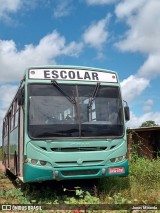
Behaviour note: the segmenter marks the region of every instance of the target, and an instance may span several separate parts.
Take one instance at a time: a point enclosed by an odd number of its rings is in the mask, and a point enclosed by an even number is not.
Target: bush
[[[135,162],[130,163],[130,174],[134,179],[138,180],[139,183],[148,185],[148,182],[150,186],[151,185],[155,183],[155,184],[159,182],[160,178],[160,158],[151,160],[142,158],[137,158]]]

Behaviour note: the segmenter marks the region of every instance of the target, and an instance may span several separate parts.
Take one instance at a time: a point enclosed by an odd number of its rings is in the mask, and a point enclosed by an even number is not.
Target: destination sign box
[[[117,82],[117,79],[116,74],[108,72],[93,71],[87,70],[69,69],[61,69],[57,68],[59,69],[30,69],[29,72],[29,78],[32,79],[56,80],[68,80],[73,81],[71,80],[78,81],[84,81],[103,82]]]

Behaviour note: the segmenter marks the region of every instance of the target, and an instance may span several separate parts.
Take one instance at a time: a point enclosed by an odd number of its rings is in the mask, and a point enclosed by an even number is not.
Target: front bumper
[[[60,180],[79,179],[86,179],[99,178],[109,176],[128,176],[128,161],[127,159],[123,160],[123,161],[106,165],[104,166],[97,166],[77,167],[57,168],[48,167],[43,166],[33,165],[29,163],[24,163],[24,167],[23,170],[24,176],[23,178],[24,182],[33,182],[49,180]],[[109,168],[115,168],[115,172],[111,173],[109,172]],[[119,170],[117,169],[120,168]]]

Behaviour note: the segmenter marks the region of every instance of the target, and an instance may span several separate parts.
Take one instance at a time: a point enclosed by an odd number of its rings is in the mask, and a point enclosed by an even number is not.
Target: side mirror
[[[17,95],[18,105],[21,106],[24,104],[24,91],[23,90],[19,90]]]
[[[125,116],[125,120],[128,121],[130,120],[130,111],[128,106],[125,106],[124,108]]]

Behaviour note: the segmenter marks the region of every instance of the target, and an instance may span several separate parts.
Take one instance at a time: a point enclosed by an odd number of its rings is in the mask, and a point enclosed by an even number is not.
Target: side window
[[[6,125],[4,120],[3,127],[3,137],[7,136],[6,135]]]
[[[18,100],[16,99],[15,103],[15,107],[14,118],[15,122],[14,123],[14,127],[17,127],[18,125],[19,113],[19,109]]]
[[[3,123],[3,137],[7,136],[8,134],[8,119],[6,117]]]
[[[24,87],[22,88],[18,91],[17,98],[17,102],[18,106],[23,106],[24,104],[25,98]]]
[[[17,101],[17,99],[13,102],[9,116],[10,118],[10,131],[11,131],[18,126],[19,111],[18,99]]]
[[[19,126],[18,125],[19,112],[19,110],[17,110],[15,116],[15,127]]]
[[[8,135],[8,131],[10,132],[15,128],[18,126],[19,116],[19,110],[18,99],[17,97],[10,107],[9,110],[8,114],[6,116],[3,121],[3,137],[7,136]]]
[[[12,105],[10,115],[10,131],[12,131],[14,127],[14,105]]]

